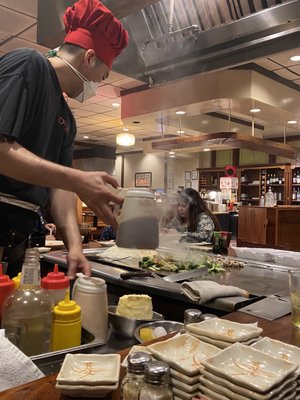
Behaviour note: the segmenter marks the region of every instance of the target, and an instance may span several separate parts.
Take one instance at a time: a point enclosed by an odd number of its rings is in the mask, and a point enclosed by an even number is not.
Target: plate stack
[[[203,361],[221,352],[219,348],[203,342],[188,334],[184,334],[148,346],[148,349],[156,359],[166,362],[170,366],[171,380],[171,385],[175,400],[183,399],[186,400],[190,400],[197,395],[199,390],[198,388],[200,368]]]
[[[118,389],[120,369],[120,362],[121,358],[119,354],[107,354],[103,355],[97,354],[66,354],[65,358],[56,380],[56,388],[61,390],[61,393],[73,397],[79,397],[90,398],[94,397],[99,398],[106,397],[108,393]]]
[[[243,324],[223,319],[215,318],[196,323],[188,324],[186,326],[186,331],[201,341],[211,344],[221,349],[224,349],[230,346],[234,343],[239,342],[245,345],[249,345],[261,339],[260,334],[264,331],[255,324]]]
[[[291,400],[296,398],[297,376],[295,373],[297,366],[291,362],[276,358],[253,348],[239,343],[235,343],[215,356],[201,362],[205,366],[201,370],[199,389],[201,394],[204,399],[215,400],[280,400]]]
[[[295,364],[297,367],[296,373],[297,377],[296,395],[295,399],[300,400],[300,349],[299,347],[287,344],[280,341],[271,339],[265,336],[264,338],[252,345],[251,347],[255,348],[271,356],[280,358],[281,359],[289,361]]]

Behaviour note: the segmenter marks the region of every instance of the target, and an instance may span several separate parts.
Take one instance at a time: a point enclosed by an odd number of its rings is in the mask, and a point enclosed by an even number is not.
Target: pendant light
[[[122,133],[121,133],[116,136],[116,143],[121,146],[128,147],[133,146],[135,143],[135,137],[133,134],[126,132]]]

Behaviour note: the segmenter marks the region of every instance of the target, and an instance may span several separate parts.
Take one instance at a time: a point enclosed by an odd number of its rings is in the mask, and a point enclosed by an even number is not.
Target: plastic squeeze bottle
[[[19,272],[17,276],[13,277],[12,280],[14,281],[15,289],[18,289],[20,285],[21,279],[21,272]]]
[[[49,352],[51,349],[51,335],[52,319],[53,303],[52,299],[40,285],[40,266],[38,249],[26,249],[24,262],[22,268],[21,282],[19,288],[13,291],[11,295],[6,299],[2,309],[2,328],[4,328],[6,337],[15,345],[28,356]]]
[[[61,301],[65,299],[66,292],[69,288],[70,284],[70,279],[63,272],[59,272],[58,268],[58,264],[55,264],[53,272],[49,272],[43,279],[42,277],[41,285],[53,299],[54,307]]]
[[[68,289],[65,296],[65,300],[59,302],[57,306],[54,307],[53,324],[53,335],[52,350],[55,351],[59,350],[73,347],[81,345],[81,309],[74,300],[70,300],[69,290]]]
[[[8,275],[3,274],[2,264],[0,262],[0,322],[1,320],[2,308],[3,304],[8,296],[13,292],[14,288],[14,282],[10,279]]]

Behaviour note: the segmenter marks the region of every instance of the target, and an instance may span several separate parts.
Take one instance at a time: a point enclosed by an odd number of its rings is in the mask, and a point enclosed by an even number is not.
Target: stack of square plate
[[[97,354],[66,354],[65,358],[56,380],[56,388],[61,390],[62,394],[74,397],[82,397],[86,398],[95,397],[99,398],[108,396],[107,394],[117,389],[119,384],[120,364],[121,358],[119,354],[107,354],[103,355]]]
[[[296,399],[297,376],[295,373],[297,366],[291,362],[276,358],[253,348],[239,343],[235,343],[215,356],[201,362],[204,367],[201,371],[199,389],[201,394],[205,399],[214,400],[288,400]]]
[[[148,348],[154,357],[167,363],[171,369],[171,385],[175,400],[179,399],[190,400],[198,393],[199,372],[203,361],[221,352],[220,349],[199,340],[188,334],[184,334],[179,336],[174,337],[167,340],[149,345]]]
[[[260,334],[264,331],[255,324],[242,324],[224,319],[214,318],[197,323],[187,324],[186,331],[198,339],[213,345],[221,349],[227,348],[237,341],[245,345],[249,345],[255,342],[261,338]]]
[[[272,339],[265,336],[264,338],[252,345],[251,347],[255,348],[261,351],[274,357],[277,357],[281,359],[289,361],[297,365],[296,375],[297,375],[296,400],[300,400],[300,348],[296,346],[290,345],[277,340]]]

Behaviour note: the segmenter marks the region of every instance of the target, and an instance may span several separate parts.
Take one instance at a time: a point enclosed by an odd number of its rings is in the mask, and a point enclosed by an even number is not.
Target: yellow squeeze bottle
[[[53,333],[52,350],[55,351],[73,347],[81,345],[81,308],[77,305],[75,301],[70,300],[69,290],[67,290],[65,300],[59,302],[57,306],[54,307],[53,318]]]
[[[19,272],[17,276],[13,277],[12,280],[13,280],[15,285],[15,289],[19,288],[21,279],[21,272]]]

